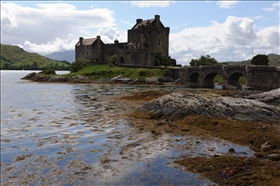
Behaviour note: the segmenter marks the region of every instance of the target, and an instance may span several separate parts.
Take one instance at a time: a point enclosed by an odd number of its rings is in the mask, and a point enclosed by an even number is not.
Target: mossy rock
[[[40,72],[40,74],[49,75],[57,75],[55,71],[56,70],[50,69],[44,69],[44,70]]]

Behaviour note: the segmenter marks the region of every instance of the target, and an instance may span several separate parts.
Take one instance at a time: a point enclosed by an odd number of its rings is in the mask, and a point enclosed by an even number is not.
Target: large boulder
[[[253,94],[246,97],[248,99],[255,99],[268,104],[275,105],[279,106],[280,104],[280,88],[266,92],[258,94]]]
[[[190,93],[185,94],[177,93],[173,93],[161,97],[144,105],[143,107],[139,108],[136,112],[131,115],[138,117],[152,119],[166,118],[172,120],[176,120],[180,119],[189,115],[199,115],[212,116],[224,118],[230,120],[254,121],[267,122],[278,123],[280,120],[280,109],[274,106],[263,103],[258,101],[241,98],[224,97],[214,94],[202,95]]]

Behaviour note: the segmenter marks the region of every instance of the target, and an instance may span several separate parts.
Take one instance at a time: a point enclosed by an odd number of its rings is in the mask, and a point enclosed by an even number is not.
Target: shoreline
[[[185,167],[186,171],[197,173],[220,185],[229,185],[244,184],[261,185],[265,184],[276,185],[280,184],[280,167],[278,166],[280,159],[280,139],[279,135],[280,131],[280,118],[278,121],[264,122],[266,120],[254,121],[242,121],[238,119],[231,119],[202,114],[203,113],[194,113],[175,120],[173,119],[161,117],[152,117],[148,118],[143,115],[139,115],[136,117],[135,113],[145,107],[145,105],[153,103],[157,99],[167,96],[173,93],[183,93],[179,90],[164,91],[162,88],[162,91],[145,91],[134,93],[127,95],[117,95],[106,98],[118,105],[121,105],[115,119],[125,118],[134,129],[127,133],[131,136],[137,136],[136,134],[146,133],[150,136],[147,140],[142,139],[141,143],[145,144],[149,141],[159,141],[163,140],[164,136],[169,135],[174,137],[178,136],[186,140],[193,136],[203,139],[215,138],[237,144],[246,146],[255,153],[249,157],[245,154],[238,154],[238,150],[233,148],[229,148],[227,153],[215,153],[211,155],[199,155],[192,157],[186,155],[171,157],[176,165]],[[232,99],[249,96],[242,94],[242,90],[225,90],[194,88],[190,88],[189,92],[207,97],[218,97],[213,94],[223,97],[231,97]],[[105,83],[108,84],[126,85],[128,84],[117,82]],[[181,86],[173,84],[160,84],[163,86]],[[279,103],[274,106],[270,108],[277,108],[280,112]],[[196,145],[204,142],[199,141],[194,141]],[[155,84],[140,84],[144,86]],[[95,81],[85,83],[99,83]],[[242,103],[239,110],[243,110]],[[250,116],[254,119],[254,114]],[[252,94],[257,92],[251,91]],[[98,82],[103,84],[105,82]],[[264,105],[268,104],[262,102]],[[110,159],[110,156],[106,157]]]

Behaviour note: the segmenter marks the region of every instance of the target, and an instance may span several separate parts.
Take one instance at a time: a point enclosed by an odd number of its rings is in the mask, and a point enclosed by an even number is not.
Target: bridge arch
[[[243,76],[246,78],[247,77],[243,75],[243,74],[239,72],[236,72],[232,73],[232,74],[228,76],[227,83],[227,85],[229,85],[234,87],[241,88],[242,86],[239,81],[239,79],[242,75]]]
[[[198,83],[199,81],[199,76],[200,76],[198,72],[193,72],[190,76],[189,82],[194,83]]]
[[[203,87],[208,88],[214,88],[215,86],[215,84],[214,79],[216,75],[221,75],[224,79],[223,74],[219,74],[218,72],[211,72],[207,74],[206,74],[203,80]]]

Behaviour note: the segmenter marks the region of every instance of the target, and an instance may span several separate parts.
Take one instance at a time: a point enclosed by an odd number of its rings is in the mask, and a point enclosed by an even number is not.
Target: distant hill
[[[23,49],[18,46],[14,46],[10,45],[0,44],[0,63],[0,69],[15,70],[23,70],[21,69],[30,70],[39,70],[49,68],[49,69],[60,70],[68,70],[69,68],[69,62],[65,61],[61,61],[50,59],[44,56],[42,56],[36,53],[31,53],[27,52]]]
[[[266,55],[268,56],[269,61],[268,65],[269,63],[269,66],[273,66],[280,67],[280,55],[276,54],[270,54]],[[233,61],[227,62],[226,62],[227,64],[234,65],[251,65],[251,59],[249,60],[241,61],[231,62]]]
[[[75,50],[70,50],[69,51],[59,52],[55,52],[47,55],[45,56],[51,59],[58,60],[65,60],[69,62],[74,62],[75,60]]]

